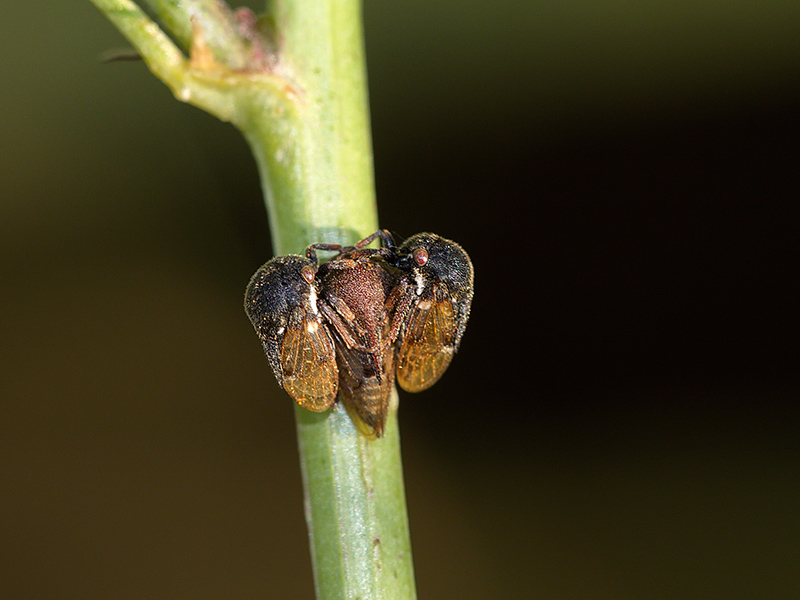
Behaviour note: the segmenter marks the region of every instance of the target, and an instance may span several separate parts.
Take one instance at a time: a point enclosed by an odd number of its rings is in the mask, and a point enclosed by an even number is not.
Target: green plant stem
[[[349,244],[379,229],[374,190],[360,7],[358,0],[276,0],[259,19],[258,41],[244,34],[233,13],[211,0],[147,0],[152,13],[162,19],[169,37],[131,0],[92,0],[134,45],[153,73],[167,84],[179,98],[234,124],[243,133],[253,152],[261,176],[275,254],[298,252],[312,242]],[[370,441],[357,431],[346,411],[338,407],[325,413],[312,413],[296,406],[296,419],[305,492],[305,501],[318,599],[407,599],[416,598],[401,466],[395,392],[383,438]],[[275,54],[265,62],[264,49]]]

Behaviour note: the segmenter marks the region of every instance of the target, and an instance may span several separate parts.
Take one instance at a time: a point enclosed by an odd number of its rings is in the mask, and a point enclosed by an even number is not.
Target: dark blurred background
[[[401,431],[419,598],[797,598],[800,594],[800,457],[796,254],[800,164],[800,2],[454,2],[367,2],[365,12],[380,223],[402,237],[427,229],[459,242],[471,253],[476,269],[476,297],[461,351],[438,386],[420,395],[401,394]],[[87,0],[4,5],[0,26],[2,62],[0,177],[0,594],[5,598],[309,598],[313,595],[291,402],[278,388],[240,304],[248,277],[272,254],[259,184],[249,150],[234,128],[176,100],[140,63],[99,64],[98,55],[127,44]]]

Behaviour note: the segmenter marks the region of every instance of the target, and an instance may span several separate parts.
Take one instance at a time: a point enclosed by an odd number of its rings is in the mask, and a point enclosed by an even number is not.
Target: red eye
[[[309,284],[313,283],[315,275],[313,268],[309,266],[304,266],[301,271],[302,276]]]
[[[427,251],[422,248],[418,248],[413,251],[413,258],[417,265],[424,266],[428,261],[429,256]]]

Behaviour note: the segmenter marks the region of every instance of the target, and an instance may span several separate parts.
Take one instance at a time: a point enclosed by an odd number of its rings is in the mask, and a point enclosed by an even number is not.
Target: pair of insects
[[[419,392],[433,385],[443,375],[459,345],[468,319],[473,293],[473,268],[467,253],[456,243],[431,233],[416,234],[397,247],[389,231],[381,230],[351,246],[315,243],[307,248],[304,255],[279,256],[264,264],[253,276],[245,293],[245,309],[263,345],[271,367],[279,383],[298,404],[312,411],[323,411],[334,405],[339,392],[345,405],[367,435],[378,437],[383,433],[394,377],[405,391]],[[316,251],[336,251],[338,255],[320,266]],[[377,237],[382,241],[379,249],[366,248]]]

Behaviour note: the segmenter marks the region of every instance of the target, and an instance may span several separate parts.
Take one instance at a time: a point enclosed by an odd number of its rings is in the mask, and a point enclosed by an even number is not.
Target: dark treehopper
[[[473,269],[467,254],[456,244],[430,233],[417,234],[397,248],[389,232],[382,230],[349,247],[317,243],[306,248],[306,256],[290,255],[273,259],[260,268],[250,281],[245,298],[245,309],[258,334],[279,384],[302,406],[314,411],[324,411],[335,403],[337,391],[363,434],[378,437],[383,433],[396,371],[402,389],[414,392],[426,389],[441,377],[457,349],[468,318],[472,294]],[[338,252],[332,260],[318,267],[317,250]],[[379,250],[365,247],[379,236],[383,244]]]
[[[384,265],[381,259],[388,250],[364,248],[382,232],[378,232],[350,247],[319,244],[311,245],[305,253],[314,261],[316,257],[316,250],[332,250],[340,252],[336,257],[319,268],[320,298],[319,306],[329,325],[336,349],[339,372],[339,392],[346,408],[358,417],[356,423],[365,425],[367,434],[381,435],[389,408],[391,393],[394,382],[394,343],[398,327],[392,328],[393,310],[387,302],[396,284],[396,278]]]
[[[392,294],[392,303],[396,321],[400,326],[396,336],[397,344],[396,371],[399,385],[407,392],[419,392],[432,386],[444,373],[458,348],[468,320],[473,294],[473,268],[467,253],[456,243],[431,233],[420,233],[409,238],[400,246],[387,254],[387,262],[402,273]]]
[[[311,259],[297,255],[275,257],[262,266],[251,279],[245,294],[245,310],[262,343],[270,365],[279,383],[292,398],[305,408],[318,412],[326,410],[335,402],[338,385],[338,371],[333,340],[326,322],[318,309],[318,283],[316,279],[317,266]]]

